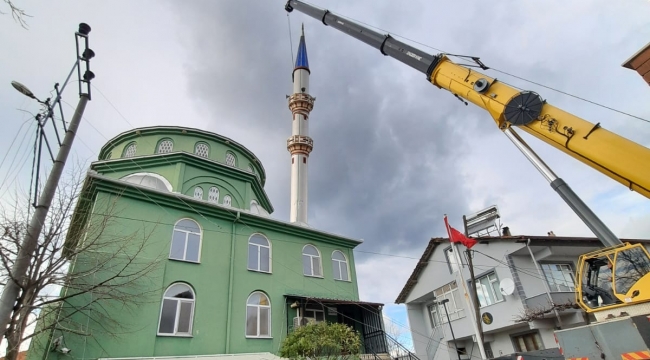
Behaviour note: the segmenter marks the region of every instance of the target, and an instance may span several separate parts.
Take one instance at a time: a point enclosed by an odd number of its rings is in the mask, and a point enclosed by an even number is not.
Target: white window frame
[[[160,336],[187,337],[193,337],[193,325],[194,315],[196,304],[196,295],[194,290],[190,284],[182,282],[177,282],[169,285],[165,290],[161,303],[160,307],[159,320],[157,328],[157,335]],[[160,326],[162,318],[162,313],[164,302],[164,300],[172,300],[176,301],[176,310],[174,324],[174,333],[160,333]],[[191,303],[192,305],[190,316],[189,328],[189,332],[185,333],[179,333],[178,330],[181,303]],[[168,290],[175,285],[182,285],[187,286],[191,292],[193,297],[191,300],[165,296]]]
[[[220,193],[219,188],[215,186],[211,186],[209,189],[208,194],[208,202],[214,203],[218,203],[220,195]],[[216,189],[216,198],[213,200],[210,199],[211,194],[213,189]]]
[[[157,146],[156,151],[157,154],[163,154],[170,153],[173,151],[174,143],[171,139],[167,138],[160,140]],[[161,152],[161,148],[164,142],[165,143],[167,142],[171,144],[171,145],[168,151]]]
[[[487,273],[476,278],[477,292],[484,293],[481,285],[480,280],[486,278],[488,279],[489,286],[489,290],[493,297],[496,301],[492,303],[483,305],[484,304],[480,304],[480,296],[479,299],[479,307],[482,308],[506,301],[505,298],[500,292],[497,292],[494,288],[496,282],[498,288],[499,279],[495,271],[491,271]],[[487,299],[490,297],[486,297],[483,293],[483,298]],[[490,279],[490,275],[494,277],[494,279]],[[501,300],[498,300],[500,296]]]
[[[270,298],[267,294],[261,291],[253,291],[249,296],[246,301],[246,306],[244,326],[244,333],[246,338],[263,338],[265,339],[272,338],[272,308]],[[247,332],[247,316],[249,307],[255,307],[257,310],[257,335],[249,335]],[[260,335],[260,318],[261,308],[268,308],[268,323],[269,335]],[[255,294],[260,294],[266,297],[269,305],[252,305],[248,304],[249,299]]]
[[[315,245],[311,244],[307,244],[303,247],[302,254],[302,258],[304,262],[304,257],[306,256],[310,258],[310,262],[311,274],[305,274],[304,271],[304,264],[303,267],[303,275],[306,276],[310,277],[323,278],[322,261],[322,255],[319,249]],[[314,258],[319,258],[319,271],[320,275],[314,275]],[[304,249],[309,246],[311,246],[317,251],[318,255],[305,254],[305,253]]]
[[[210,147],[207,143],[203,142],[197,142],[195,145],[194,150],[194,154],[201,157],[206,158],[210,157],[209,156],[210,151]],[[206,151],[205,155],[201,155],[198,150],[199,146],[204,146],[206,150]]]
[[[249,211],[253,214],[259,215],[261,214],[260,207],[256,200],[251,200],[249,208]],[[256,210],[253,210],[254,209]]]
[[[124,150],[122,158],[130,158],[136,155],[137,151],[137,144],[136,142],[132,142],[128,144],[127,145]],[[133,153],[129,155],[129,149],[130,149],[133,148]]]
[[[456,302],[456,299],[462,299],[462,295],[459,295],[458,285],[457,281],[453,281],[434,290],[433,292],[436,297],[438,302],[444,298],[448,298],[449,302],[446,304],[449,318],[452,321],[466,317],[464,305],[462,301]],[[447,314],[443,312],[445,312],[444,305],[440,305],[441,317],[442,323],[448,323]],[[453,303],[455,311],[451,312],[449,308],[449,303]],[[444,291],[443,288],[449,285],[451,290],[447,291]]]
[[[552,293],[553,292],[575,292],[576,288],[575,274],[571,263],[561,262],[542,262],[540,264],[546,281]],[[556,266],[567,267],[573,289],[565,291],[560,290],[555,278],[554,278],[552,273],[549,273],[549,269],[546,268],[552,266]],[[549,283],[549,278],[553,280],[553,284]],[[567,281],[567,279],[565,278],[561,280]]]
[[[339,269],[339,274],[342,275],[342,271],[341,271],[343,266],[345,267],[347,276],[347,279],[342,278],[336,278],[333,272],[333,276],[334,280],[350,282],[351,281],[351,277],[348,258],[347,257],[342,251],[338,250],[334,250],[332,253],[332,267],[337,266]],[[342,260],[334,259],[334,254],[338,252],[343,256],[344,260]]]
[[[172,239],[170,243],[169,259],[174,260],[187,262],[194,263],[200,263],[201,259],[202,247],[202,236],[203,232],[202,228],[198,222],[190,218],[182,218],[177,221],[174,225],[172,233]],[[177,231],[176,226],[180,222],[184,220],[188,220],[195,223],[199,229],[199,243],[197,261],[187,260],[187,255],[188,239],[187,237],[189,233],[196,234],[196,233],[185,230],[179,229]],[[184,253],[182,259],[172,257],[171,250],[172,252],[172,246],[174,239],[174,234],[176,231],[185,233]]]
[[[272,273],[272,245],[270,241],[267,237],[260,233],[254,233],[249,237],[248,244],[248,252],[250,252],[250,247],[253,246],[257,247],[257,252],[258,256],[257,261],[257,269],[253,269],[249,267],[248,260],[247,256],[247,269],[251,271],[266,273]],[[269,249],[269,270],[267,271],[261,270],[261,250],[262,246]],[[260,236],[268,242],[268,246],[261,245],[259,244],[251,243],[251,239],[256,235]]]
[[[323,309],[307,308],[303,311],[303,318],[309,319],[313,319],[313,321],[317,323],[326,321],[326,314],[324,310]],[[315,313],[319,313],[323,314],[323,320],[318,320]],[[313,313],[313,317],[307,315],[307,312],[311,312]]]
[[[223,198],[223,206],[230,207],[232,207],[232,197],[230,195],[226,194]]]
[[[199,186],[196,186],[194,189],[193,198],[196,199],[203,200],[203,188]]]
[[[431,328],[433,329],[440,326],[445,323],[442,320],[444,309],[441,308],[441,305],[437,305],[436,303],[432,303],[427,306],[427,310],[429,317]],[[437,318],[437,322],[433,320]]]
[[[236,155],[232,152],[228,151],[227,153],[226,151],[225,161],[226,165],[234,167],[238,166],[237,165],[237,159]],[[229,156],[233,158],[232,164],[229,163]]]

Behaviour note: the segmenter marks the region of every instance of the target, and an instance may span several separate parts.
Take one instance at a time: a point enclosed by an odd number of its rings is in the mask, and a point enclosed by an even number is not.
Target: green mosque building
[[[252,359],[277,354],[283,339],[297,327],[310,322],[328,321],[348,324],[362,335],[365,353],[387,353],[381,303],[360,302],[353,250],[360,241],[314,229],[307,225],[307,165],[313,142],[308,135],[309,115],[315,99],[308,94],[310,73],[303,32],[293,74],[294,91],[287,101],[292,114],[292,134],[287,141],[291,164],[291,215],[288,222],[270,217],[274,209],[264,189],[266,175],[263,165],[255,155],[240,143],[212,132],[178,126],[158,126],[134,129],[115,136],[101,148],[99,159],[91,164],[71,224],[65,246],[83,246],[89,235],[85,231],[112,214],[99,236],[99,241],[106,241],[106,251],[120,250],[114,261],[120,264],[129,263],[137,269],[122,275],[136,277],[139,266],[147,272],[135,288],[114,290],[125,293],[147,293],[135,310],[128,311],[114,299],[104,304],[96,299],[108,294],[88,293],[68,299],[38,321],[56,324],[53,328],[37,335],[32,342],[27,360],[187,357],[245,354]],[[83,273],[94,260],[92,252],[84,252],[73,259],[70,274]],[[102,282],[114,275],[106,266],[104,271],[76,280],[90,284]],[[107,330],[108,323],[124,325],[120,330]],[[102,313],[108,322],[99,321],[95,313]]]

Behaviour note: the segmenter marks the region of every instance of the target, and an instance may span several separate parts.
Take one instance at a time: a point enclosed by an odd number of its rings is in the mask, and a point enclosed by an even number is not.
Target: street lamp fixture
[[[27,96],[33,99],[36,99],[35,95],[24,85],[16,81],[12,81],[11,84],[15,89],[26,96]]]

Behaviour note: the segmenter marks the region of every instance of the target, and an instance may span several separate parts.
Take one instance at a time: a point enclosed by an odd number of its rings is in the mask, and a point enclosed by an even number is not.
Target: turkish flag
[[[447,216],[445,214],[444,221],[446,226],[450,241],[456,243],[461,243],[469,249],[477,243],[477,241],[471,238],[467,237],[462,233],[449,225],[447,220]]]

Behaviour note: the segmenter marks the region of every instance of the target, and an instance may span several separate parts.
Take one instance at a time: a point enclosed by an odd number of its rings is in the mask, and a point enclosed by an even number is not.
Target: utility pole
[[[87,103],[91,99],[90,90],[90,81],[95,77],[89,68],[89,60],[94,56],[94,52],[88,48],[88,34],[91,29],[87,24],[81,23],[75,35],[77,47],[77,59],[60,93],[56,84],[57,97],[53,103],[40,101],[35,96],[28,88],[17,82],[12,82],[13,86],[20,92],[29,97],[34,99],[47,106],[47,114],[53,121],[52,112],[52,107],[58,103],[60,107],[60,96],[75,68],[79,78],[79,101],[72,119],[66,130],[50,174],[48,177],[42,193],[35,207],[35,211],[28,225],[27,231],[13,265],[6,285],[0,298],[0,339],[4,337],[9,323],[17,306],[23,284],[28,281],[27,272],[40,237],[46,218],[69,154],[84,111]],[[84,42],[84,51],[80,55],[79,48],[79,38]],[[80,62],[86,63],[86,69],[83,76],[81,76]],[[85,83],[86,90],[82,92]]]
[[[483,333],[480,312],[480,303],[477,291],[476,281],[474,272],[472,251],[467,248],[466,253],[470,275],[470,280],[473,292],[474,298],[473,305],[473,309],[475,313],[475,317],[478,331],[477,332],[477,342],[483,345]],[[465,236],[469,236],[468,231],[467,224],[467,220],[465,215],[463,215],[463,219],[464,229]]]

